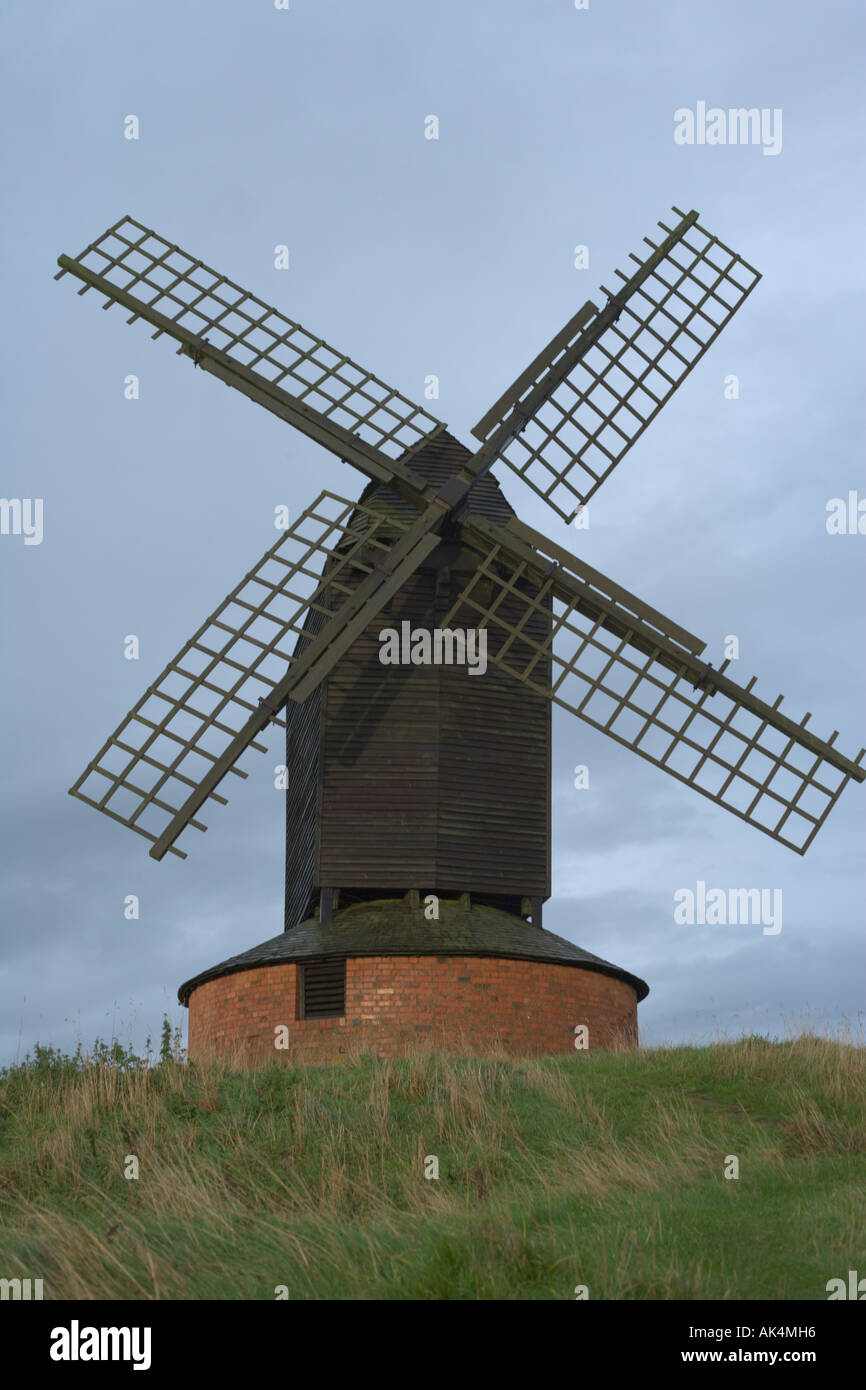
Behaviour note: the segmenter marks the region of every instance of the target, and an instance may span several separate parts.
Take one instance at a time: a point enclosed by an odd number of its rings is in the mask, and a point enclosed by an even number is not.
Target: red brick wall
[[[429,1043],[487,1052],[498,1045],[516,1055],[573,1052],[575,1024],[588,1024],[590,1047],[609,1047],[622,1037],[636,1043],[637,1013],[635,990],[623,981],[577,967],[494,958],[460,957],[369,957],[347,959],[346,1018],[298,1020],[299,969],[293,963],[263,966],[203,983],[189,999],[189,1056],[193,1060],[212,1055],[242,1061],[239,1052],[256,1062],[286,1059],[324,1063],[356,1049],[397,1056],[408,1044]],[[289,1049],[275,1049],[275,1027],[288,1027]]]

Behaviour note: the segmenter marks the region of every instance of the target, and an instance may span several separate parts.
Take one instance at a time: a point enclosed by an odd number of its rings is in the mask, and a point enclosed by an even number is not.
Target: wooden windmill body
[[[414,888],[453,898],[467,892],[519,913],[524,900],[536,900],[535,916],[550,893],[550,701],[526,689],[493,666],[475,679],[459,664],[382,666],[378,632],[409,622],[413,630],[437,630],[478,561],[478,554],[455,539],[443,539],[310,699],[292,710],[287,742],[287,930],[315,909],[321,888],[340,893],[340,903],[405,894]],[[446,434],[419,452],[411,466],[431,482],[442,483],[456,474],[470,452]],[[470,499],[479,514],[504,523],[514,514],[490,475]],[[400,498],[386,489],[372,489],[361,500],[389,511],[400,509]]]
[[[542,928],[542,908],[551,891],[550,712],[555,702],[778,841],[803,854],[849,780],[863,781],[863,749],[852,761],[779,710],[705,660],[702,641],[561,546],[519,522],[490,469],[505,463],[566,521],[585,505],[714,341],[758,281],[757,272],[686,213],[643,257],[602,308],[586,303],[476,425],[474,453],[415,404],[253,296],[128,217],[60,268],[178,342],[178,352],[337,453],[371,479],[357,502],[324,492],[260,560],[164,670],[77,780],[71,793],[149,839],[153,858],[176,853],[180,834],[205,828],[199,814],[250,748],[264,752],[263,736],[272,722],[286,727],[286,887],[284,931],[185,982],[178,995],[190,1010],[189,1055],[326,1060],[361,1046],[392,1054],[420,1041],[525,1052],[560,1052],[635,1040],[644,981]],[[382,633],[405,625],[411,630],[483,633],[489,665],[483,674],[460,663],[382,664]]]

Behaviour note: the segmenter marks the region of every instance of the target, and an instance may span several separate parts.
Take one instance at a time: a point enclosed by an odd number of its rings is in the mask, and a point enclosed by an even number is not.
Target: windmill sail
[[[497,455],[562,517],[569,521],[602,484],[700,360],[761,278],[757,271],[697,223],[697,213],[680,214],[681,220],[675,228],[658,223],[667,236],[660,244],[645,238],[651,252],[643,260],[632,254],[638,268],[631,276],[615,271],[623,283],[615,293],[601,286],[609,301],[601,311],[589,301],[472,430],[476,437],[488,443],[502,436]]]
[[[804,854],[849,780],[866,780],[862,748],[853,762],[833,748],[835,733],[825,742],[806,731],[807,715],[798,725],[780,712],[781,695],[771,707],[752,693],[754,678],[743,688],[725,676],[726,662],[717,670],[698,658],[690,642],[671,635],[683,629],[652,611],[652,626],[630,596],[611,599],[618,586],[596,574],[596,583],[588,583],[579,562],[572,566],[548,561],[519,538],[523,527],[507,528],[477,521],[474,532],[497,538],[443,620],[443,627],[486,628],[488,660],[538,693],[543,693],[593,726],[786,846]],[[538,618],[548,617],[547,632],[539,638]]]
[[[173,843],[187,824],[206,829],[195,813],[208,797],[225,802],[215,789],[227,772],[247,776],[235,764],[248,746],[266,752],[257,737],[269,722],[284,723],[278,711],[306,678],[317,683],[405,578],[396,560],[408,549],[408,571],[439,542],[434,532],[414,538],[423,521],[411,524],[324,491],[260,560],[194,634],[112,734],[69,793],[151,840],[156,859],[169,852],[186,857]],[[322,621],[311,625],[310,614]]]
[[[396,472],[406,480],[406,471],[395,460],[404,459],[445,427],[421,407],[273,307],[128,216],[116,223],[75,257],[60,256],[58,279],[69,272],[84,282],[81,295],[93,288],[106,296],[106,308],[116,303],[132,310],[128,323],[140,317],[155,327],[154,338],[166,333],[180,343],[178,352],[284,418],[378,480],[387,481]],[[393,468],[381,467],[389,459]]]

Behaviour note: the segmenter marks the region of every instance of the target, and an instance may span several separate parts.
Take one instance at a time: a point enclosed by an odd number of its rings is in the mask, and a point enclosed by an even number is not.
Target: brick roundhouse
[[[441,543],[309,699],[288,708],[285,924],[281,934],[196,976],[180,987],[179,1000],[189,1008],[189,1056],[330,1062],[358,1047],[391,1056],[417,1043],[519,1054],[558,1054],[574,1050],[576,1027],[586,1026],[590,1048],[637,1042],[637,1003],[649,993],[645,982],[542,928],[543,903],[550,897],[550,703],[493,666],[473,678],[462,664],[383,666],[379,660],[379,633],[408,619],[415,628],[435,629],[478,564],[479,556],[443,530]],[[432,483],[456,475],[470,453],[445,432],[415,455],[410,465]],[[499,522],[514,515],[490,474],[472,489],[468,509]],[[360,501],[395,516],[412,511],[408,503],[381,486],[371,484]],[[529,624],[527,639],[544,639]]]

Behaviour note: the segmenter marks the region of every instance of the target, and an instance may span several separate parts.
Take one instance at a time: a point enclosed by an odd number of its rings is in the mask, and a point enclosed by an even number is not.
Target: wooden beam
[[[62,255],[57,259],[61,268],[146,321],[181,344],[182,355],[189,357],[198,366],[286,421],[367,475],[371,480],[388,484],[420,508],[426,506],[436,491],[408,467],[405,461],[395,461],[280,387],[236,361],[223,351],[68,256]],[[438,435],[445,426],[441,427],[419,443],[419,447]]]
[[[593,301],[587,301],[508,388],[470,432],[481,441],[486,437],[491,427],[503,417],[507,409],[518,401],[521,395],[538,377],[544,368],[548,366],[570,341],[599,311]]]
[[[641,619],[624,612],[616,603],[571,574],[556,561],[548,562],[512,530],[480,517],[463,520],[461,531],[467,542],[474,543],[487,556],[493,544],[498,546],[506,563],[523,567],[526,578],[540,587],[547,583],[553,596],[589,615],[604,618],[602,625],[618,636],[628,636],[629,643],[667,668],[691,679],[696,688],[710,687],[710,693],[719,692],[858,782],[866,781],[866,768],[837,751],[832,745],[807,731],[803,723],[796,722],[725,675],[724,668],[716,669],[649,626]]]
[[[706,643],[671,620],[630,592],[581,559],[514,517],[508,523],[508,529],[538,550],[578,573],[584,580],[654,627],[698,657],[705,649]]]
[[[161,860],[185,826],[256,736],[289,698],[301,703],[330,671],[342,655],[438,543],[437,529],[447,514],[442,506],[433,503],[388,552],[388,571],[378,569],[371,572],[297,660],[292,662],[285,676],[273,689],[266,704],[256,710],[233,738],[151,848],[150,857]]]
[[[530,392],[526,399],[515,406],[488,441],[488,446],[494,446],[494,458],[519,429],[527,418],[533,416],[561,382],[567,377],[577,363],[601,336],[619,317],[626,302],[640,287],[674,246],[697,220],[698,212],[690,211],[680,222],[590,323],[588,327]],[[491,412],[487,413],[472,432],[478,438],[484,437],[479,432],[483,424],[489,429]],[[567,327],[575,326],[586,309],[595,307],[589,301]],[[483,456],[483,451],[479,451],[478,458]]]

